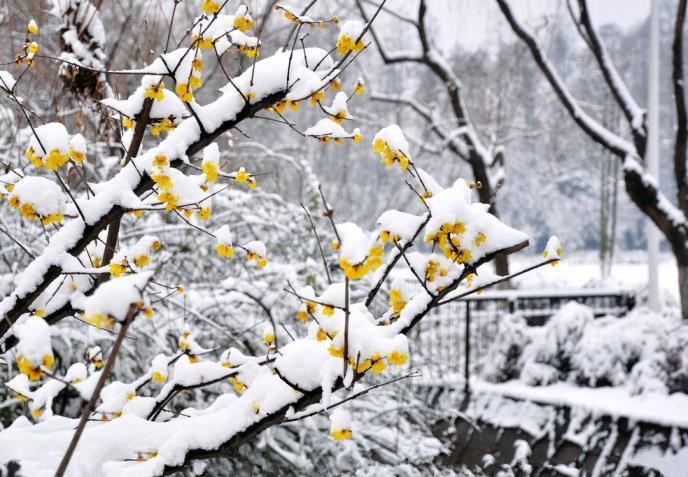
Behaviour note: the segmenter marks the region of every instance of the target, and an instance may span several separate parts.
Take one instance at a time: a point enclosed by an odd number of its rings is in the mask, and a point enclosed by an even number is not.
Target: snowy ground
[[[505,383],[490,383],[479,380],[471,380],[472,391],[494,393],[513,398],[543,403],[591,410],[598,414],[615,417],[626,417],[634,420],[666,426],[675,426],[688,428],[688,395],[677,393],[669,395],[653,392],[640,395],[632,395],[623,387],[586,388],[560,382],[547,386],[529,386],[517,381],[512,381]]]
[[[647,285],[647,273],[646,255],[645,251],[629,251],[619,253],[608,279],[602,280],[596,252],[585,252],[565,253],[562,261],[556,267],[544,267],[516,279],[515,282],[522,288],[586,288],[603,286],[608,287],[618,286],[630,288],[642,293]],[[663,295],[678,297],[678,285],[677,270],[672,254],[665,253],[660,256],[659,274],[660,286]],[[512,270],[516,271],[536,262],[539,258],[523,254],[518,254],[511,259]]]

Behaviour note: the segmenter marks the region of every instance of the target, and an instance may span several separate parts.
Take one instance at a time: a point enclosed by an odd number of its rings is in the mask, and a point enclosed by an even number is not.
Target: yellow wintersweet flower
[[[72,160],[78,164],[80,164],[84,161],[85,157],[85,155],[83,152],[75,150],[73,147],[69,147],[69,156]]]
[[[53,223],[61,223],[63,219],[63,214],[61,213],[54,213],[43,217],[41,220],[42,224],[47,226]]]
[[[34,151],[33,147],[29,147],[25,153],[24,156],[29,159],[34,167],[41,167],[43,164],[42,158],[39,156],[35,154],[35,149]]]
[[[91,314],[83,316],[84,321],[93,325],[99,328],[113,329],[115,320],[104,314],[96,313]]]
[[[27,28],[27,33],[30,34],[35,34],[39,31],[38,26],[34,20],[33,19],[28,23]]]
[[[43,376],[43,372],[41,371],[39,367],[34,367],[28,359],[22,355],[18,355],[16,359],[16,363],[19,371],[28,377],[30,381],[34,381],[39,380]]]
[[[241,394],[246,389],[246,385],[242,383],[235,376],[231,376],[233,377],[230,377],[230,381],[233,385],[234,388],[237,393]]]
[[[153,126],[152,125],[151,132],[152,136],[159,136],[163,132],[167,132],[176,128],[176,125],[169,119],[164,119]]]
[[[333,345],[331,345],[328,349],[329,354],[335,357],[339,358],[343,358],[344,354],[344,348],[338,348]]]
[[[35,215],[35,210],[33,205],[28,203],[22,203],[20,209],[20,215],[25,218],[32,219],[34,219],[36,214]]]
[[[51,170],[56,170],[63,165],[69,160],[69,155],[63,153],[58,149],[52,149],[48,154],[45,160],[45,167]]]
[[[201,7],[204,12],[211,15],[216,14],[220,11],[220,5],[216,2],[212,0],[204,0]]]
[[[249,178],[249,176],[245,171],[243,167],[235,174],[235,180],[240,184],[246,182]]]
[[[172,188],[173,184],[171,179],[169,175],[162,173],[158,174],[153,174],[152,177],[153,180],[158,186],[161,190],[166,191]]]
[[[322,307],[322,314],[326,316],[332,316],[334,313],[334,309],[332,306],[326,305]]]
[[[197,215],[200,220],[207,220],[210,218],[211,214],[211,209],[208,205],[208,207],[203,207],[198,210]]]
[[[277,101],[272,107],[272,109],[280,114],[284,113],[287,107],[287,101]]]
[[[235,29],[236,28],[243,32],[247,30],[253,25],[253,21],[250,19],[244,16],[238,16],[240,17],[235,17],[233,25]]]
[[[395,316],[398,316],[406,305],[407,301],[403,299],[403,295],[400,289],[394,288],[390,290],[390,306],[392,309]]]
[[[386,364],[381,360],[376,360],[372,365],[372,370],[374,374],[381,374],[386,368]]]
[[[193,98],[193,94],[190,87],[187,83],[178,83],[175,89],[175,91],[180,98],[184,102],[191,102]]]
[[[403,365],[408,359],[408,355],[395,350],[389,354],[387,358],[389,362],[393,365],[398,366]]]
[[[312,106],[317,106],[318,102],[322,102],[325,98],[325,93],[322,89],[318,91],[313,93],[310,98],[310,102]]]
[[[155,381],[161,383],[165,382],[167,380],[167,376],[157,371],[153,373],[152,378]]]
[[[361,95],[363,95],[365,92],[365,86],[361,82],[357,81],[354,86],[354,94]]]
[[[363,50],[365,46],[362,40],[355,41],[351,36],[345,34],[341,34],[338,39],[337,46],[337,50],[342,56],[353,50],[354,51],[359,52]]]
[[[372,360],[368,359],[360,362],[359,362],[357,367],[356,368],[356,372],[358,373],[362,373],[366,371],[372,367]]]
[[[204,69],[204,65],[203,60],[199,58],[195,58],[192,62],[192,68],[197,71],[201,71]]]
[[[231,258],[235,255],[235,251],[233,247],[229,245],[225,244],[217,244],[216,249],[217,253],[222,257],[227,258]]]
[[[164,94],[165,84],[161,82],[159,85],[155,84],[156,85],[151,85],[146,88],[144,94],[144,98],[148,98],[160,101],[164,99]]]
[[[331,430],[330,434],[334,440],[347,440],[351,439],[352,435],[352,431],[349,429],[334,429],[332,430]]]
[[[150,264],[151,260],[149,256],[144,254],[145,255],[140,255],[134,258],[134,261],[137,267],[142,267],[146,266]]]
[[[191,89],[197,89],[201,87],[202,85],[202,81],[201,77],[195,75],[191,75],[189,79],[189,85]]]
[[[159,154],[154,157],[152,162],[155,167],[161,168],[166,166],[169,165],[169,161],[168,157],[164,154]]]
[[[202,172],[204,173],[206,182],[213,183],[217,181],[219,174],[219,167],[217,163],[209,161],[204,161],[202,164]]]
[[[213,48],[213,42],[211,38],[202,38],[197,36],[193,36],[192,39],[192,43],[196,44],[200,49],[208,49]]]
[[[121,262],[123,263],[116,263],[114,262],[109,264],[109,270],[110,274],[114,277],[118,277],[122,275],[126,270],[126,261]]]

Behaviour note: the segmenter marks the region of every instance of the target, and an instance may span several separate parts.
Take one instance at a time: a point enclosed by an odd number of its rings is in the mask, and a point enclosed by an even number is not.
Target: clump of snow
[[[315,125],[310,127],[303,132],[307,136],[314,137],[319,139],[323,142],[328,142],[330,138],[335,140],[335,143],[344,138],[353,138],[360,137],[360,131],[357,127],[353,132],[349,133],[339,124],[335,121],[329,118],[322,118]]]
[[[15,335],[18,339],[18,343],[16,347],[17,353],[17,362],[24,358],[34,368],[38,368],[46,363],[46,356],[49,356],[51,361],[53,355],[51,341],[51,332],[50,327],[43,318],[35,315],[31,315],[22,323],[15,327]]]
[[[172,91],[168,89],[163,77],[154,75],[146,75],[142,77],[139,87],[126,99],[105,98],[100,102],[127,117],[132,118],[136,115],[141,112],[146,95],[146,91],[160,84],[159,88],[160,94],[153,102],[150,113],[150,118],[174,118],[175,122],[184,117],[187,113],[186,107],[179,97]]]
[[[105,317],[117,321],[124,321],[132,306],[143,301],[143,291],[147,285],[152,276],[153,272],[143,272],[115,278],[114,278],[100,285],[93,294],[85,300],[84,307],[84,315],[88,320],[88,317]]]
[[[561,244],[557,236],[551,236],[548,240],[545,248],[543,252],[543,257],[547,259],[557,258],[561,256],[563,251]]]
[[[44,177],[26,176],[15,183],[9,200],[11,204],[13,196],[18,201],[17,205],[20,209],[23,207],[31,206],[35,214],[43,218],[54,216],[61,216],[65,210],[66,198],[59,185]]]
[[[377,221],[379,228],[378,233],[383,243],[388,241],[399,242],[402,247],[404,243],[411,241],[427,218],[427,216],[418,216],[392,209],[390,209],[381,214]]]
[[[12,91],[16,82],[12,75],[8,72],[4,70],[0,70],[0,87],[7,92]]]
[[[521,372],[523,351],[530,343],[532,339],[525,319],[517,315],[505,315],[499,321],[499,328],[497,337],[490,346],[489,359],[484,359],[484,377],[490,381],[503,382],[518,378]]]

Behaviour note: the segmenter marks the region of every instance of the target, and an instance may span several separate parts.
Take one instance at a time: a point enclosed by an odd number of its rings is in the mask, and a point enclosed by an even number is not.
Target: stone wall
[[[647,422],[636,422],[620,416],[598,415],[589,410],[513,399],[494,394],[480,393],[459,401],[462,414],[453,421],[438,423],[435,428],[437,434],[444,442],[450,442],[451,454],[442,457],[439,464],[457,468],[464,466],[478,473],[494,475],[508,467],[514,475],[555,476],[652,476],[681,477],[688,476],[688,430]]]

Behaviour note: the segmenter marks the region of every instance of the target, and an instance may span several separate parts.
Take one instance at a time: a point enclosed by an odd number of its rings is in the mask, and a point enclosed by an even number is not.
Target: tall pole
[[[647,162],[648,172],[659,182],[659,21],[658,0],[652,0],[650,16],[650,43],[648,77],[648,127]],[[646,229],[648,256],[648,306],[654,310],[659,310],[659,290],[658,277],[659,243],[660,239],[659,232],[654,224],[648,219],[646,225]]]

